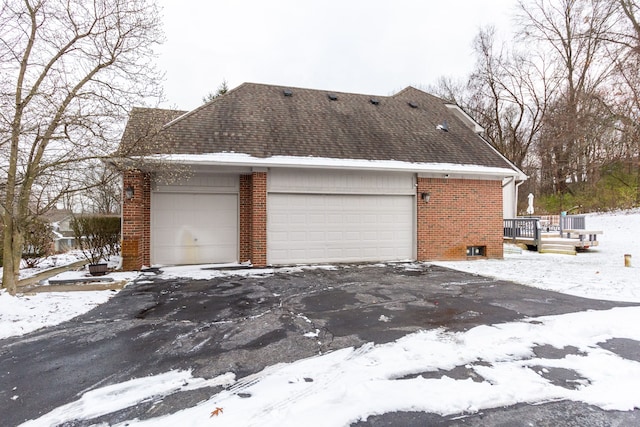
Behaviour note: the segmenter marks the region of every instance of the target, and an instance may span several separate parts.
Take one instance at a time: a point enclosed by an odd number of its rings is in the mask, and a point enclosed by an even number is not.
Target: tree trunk
[[[640,206],[640,161],[638,161],[636,165],[636,172],[637,176],[636,181],[636,204]]]
[[[11,215],[5,214],[3,219],[5,228],[3,247],[3,266],[2,287],[6,289],[11,295],[15,295],[17,291],[17,287],[21,257],[22,237],[13,223],[13,219]]]

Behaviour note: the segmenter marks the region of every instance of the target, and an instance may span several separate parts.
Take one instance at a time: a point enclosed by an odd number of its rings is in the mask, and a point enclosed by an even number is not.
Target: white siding
[[[238,175],[195,174],[182,177],[177,177],[166,181],[160,178],[156,180],[153,187],[153,191],[157,192],[186,193],[238,193],[239,189],[239,180]]]
[[[275,170],[269,173],[268,182],[268,192],[316,194],[364,194],[415,195],[415,174],[399,173],[381,173],[357,171],[322,171],[285,169],[283,170]]]
[[[514,179],[508,178],[503,183],[502,194],[503,192],[503,218],[517,218],[517,187]]]

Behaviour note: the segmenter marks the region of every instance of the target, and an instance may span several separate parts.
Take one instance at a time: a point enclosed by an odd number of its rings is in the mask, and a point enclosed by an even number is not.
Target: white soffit
[[[476,133],[482,133],[486,130],[479,124],[461,108],[455,104],[445,104],[447,108],[449,108],[452,112],[455,115],[468,127]]]

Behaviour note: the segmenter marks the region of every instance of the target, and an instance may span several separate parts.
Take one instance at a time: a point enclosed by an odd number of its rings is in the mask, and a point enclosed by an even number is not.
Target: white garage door
[[[292,194],[268,194],[268,262],[274,264],[329,262],[386,261],[413,259],[414,235],[414,197],[405,195]]]
[[[151,238],[151,260],[153,264],[192,264],[234,262],[238,260],[238,194],[202,194],[152,193]]]

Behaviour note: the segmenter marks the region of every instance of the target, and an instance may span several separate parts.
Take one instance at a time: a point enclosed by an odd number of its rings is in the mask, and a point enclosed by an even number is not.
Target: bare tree
[[[469,97],[467,89],[468,80],[464,79],[457,79],[455,80],[446,76],[441,76],[435,84],[426,86],[425,90],[457,105],[464,108],[469,105]]]
[[[121,173],[114,168],[110,167],[103,163],[93,165],[95,166],[86,176],[87,183],[91,187],[87,190],[79,193],[80,203],[83,207],[83,212],[89,212],[97,214],[119,214],[121,205],[121,196],[122,192],[121,185]]]
[[[471,93],[471,108],[486,130],[486,136],[490,143],[519,167],[524,168],[532,147],[538,137],[548,103],[557,88],[557,84],[549,74],[549,68],[545,57],[535,52],[520,53],[503,45],[496,46],[494,28],[481,29],[475,40],[474,47],[477,58],[476,67],[469,80],[469,86]]]
[[[640,6],[635,0],[612,0],[612,6],[616,11],[621,21],[622,25],[621,31],[618,35],[621,37],[616,37],[613,41],[624,45],[632,51],[636,55],[640,55]]]
[[[88,160],[104,158],[115,151],[125,117],[132,105],[160,97],[160,77],[155,68],[153,48],[163,39],[157,5],[151,0],[2,0],[0,12],[0,153],[0,182],[4,185],[0,201],[0,211],[4,233],[4,265],[2,286],[15,294],[25,229],[30,219],[56,203],[58,199],[85,186],[81,168]]]
[[[530,161],[530,150],[539,134],[547,103],[555,90],[557,83],[547,76],[548,70],[544,57],[540,56],[518,54],[510,47],[504,44],[498,46],[494,27],[487,27],[480,30],[474,41],[474,50],[476,57],[476,66],[466,82],[459,82],[441,77],[436,86],[430,89],[439,95],[458,104],[476,119],[485,130],[485,138],[499,151],[518,166],[522,168]]]
[[[519,0],[520,12],[521,38],[532,46],[551,52],[555,76],[560,79],[561,87],[551,105],[551,110],[544,124],[545,130],[539,152],[545,172],[554,191],[563,193],[569,190],[568,183],[586,180],[592,160],[589,155],[598,151],[596,146],[600,141],[591,137],[596,133],[590,127],[593,122],[594,107],[602,104],[604,90],[612,71],[611,62],[606,60],[607,37],[615,23],[612,17],[613,8],[608,0]]]
[[[473,43],[477,64],[466,83],[443,78],[431,90],[461,106],[486,129],[485,138],[503,154],[524,170],[530,177],[526,184],[529,189],[547,195],[557,194],[561,196],[570,193],[581,199],[590,198],[594,207],[599,208],[597,199],[607,183],[615,182],[628,194],[630,187],[637,189],[636,203],[640,203],[640,75],[640,5],[634,0],[521,0],[517,17],[520,29],[517,38],[500,44],[492,27],[481,29]],[[608,207],[617,207],[607,198]]]
[[[612,61],[615,65],[615,70],[617,81],[613,91],[615,102],[614,108],[619,119],[619,128],[624,152],[621,156],[629,167],[635,170],[636,182],[636,203],[640,204],[640,5],[632,0],[610,0],[617,19],[617,25],[615,33],[611,36],[610,41],[621,49],[612,49],[611,56]]]

